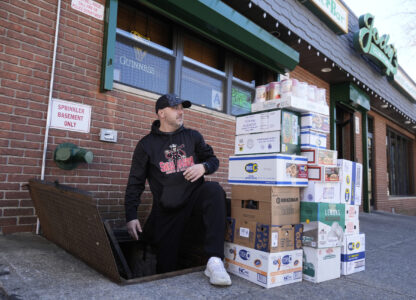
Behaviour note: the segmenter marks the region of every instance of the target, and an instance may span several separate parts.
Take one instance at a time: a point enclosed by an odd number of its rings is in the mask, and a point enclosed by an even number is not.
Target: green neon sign
[[[359,17],[359,26],[360,30],[354,34],[353,42],[356,49],[368,57],[381,67],[382,73],[389,77],[393,77],[397,72],[398,65],[397,56],[397,50],[393,44],[387,44],[391,36],[384,34],[386,35],[379,36],[378,30],[374,26],[374,16],[370,14],[366,14]]]

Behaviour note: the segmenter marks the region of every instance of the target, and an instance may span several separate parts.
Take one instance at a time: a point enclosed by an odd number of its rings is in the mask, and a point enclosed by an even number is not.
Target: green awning
[[[183,25],[209,38],[239,54],[255,62],[279,73],[282,73],[293,70],[299,62],[299,53],[239,13],[224,3],[218,0],[135,0]]]
[[[336,101],[339,101],[356,108],[360,108],[366,111],[370,110],[370,99],[368,95],[351,82],[346,82],[348,83],[344,83],[336,85],[331,85],[330,92],[330,97]]]

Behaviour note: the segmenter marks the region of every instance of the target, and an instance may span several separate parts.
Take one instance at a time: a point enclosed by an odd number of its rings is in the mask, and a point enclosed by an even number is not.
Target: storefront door
[[[354,118],[353,111],[347,108],[341,104],[337,104],[336,109],[336,149],[338,152],[338,159],[345,159],[353,161],[356,161],[355,156],[354,130]]]

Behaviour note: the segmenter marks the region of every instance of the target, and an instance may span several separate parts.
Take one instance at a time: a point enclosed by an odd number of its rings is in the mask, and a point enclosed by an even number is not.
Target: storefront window
[[[169,50],[165,49],[165,53],[157,51],[151,47],[150,42],[118,29],[117,33],[114,66],[114,81],[162,94],[169,92],[170,88],[169,81],[169,77],[171,73],[171,66],[173,58],[169,56]],[[147,43],[149,46],[144,45]]]
[[[387,130],[387,163],[388,167],[389,187],[389,195],[410,195],[410,172],[409,167],[410,163],[409,159],[409,155],[411,151],[410,147],[410,143],[408,139],[404,136],[400,134],[389,128]]]
[[[187,99],[194,103],[221,111],[223,110],[223,101],[224,79],[221,79],[214,75],[206,71],[205,72],[197,67],[190,64],[188,64],[182,67],[180,98]]]
[[[244,114],[250,112],[256,85],[262,84],[266,75],[274,74],[273,78],[277,78],[277,74],[244,59],[210,40],[198,35],[141,5],[130,6],[125,3],[120,3],[118,7],[115,54],[113,80],[117,82],[160,94],[171,92],[178,94],[182,98],[191,101],[195,104],[234,115]]]

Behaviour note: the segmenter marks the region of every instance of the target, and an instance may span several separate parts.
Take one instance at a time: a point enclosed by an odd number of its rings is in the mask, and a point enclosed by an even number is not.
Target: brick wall
[[[416,184],[414,177],[415,164],[416,144],[414,135],[410,133],[391,121],[374,112],[369,112],[369,116],[373,117],[374,123],[374,132],[373,136],[374,148],[374,156],[375,158],[374,165],[375,191],[374,189],[375,205],[374,209],[391,212],[393,208],[395,212],[405,212],[409,211],[416,215],[416,197],[402,197],[388,196],[388,184],[387,161],[386,136],[387,126],[391,128],[413,140],[412,146],[413,158],[411,162],[412,165],[411,172],[413,172],[413,183]]]
[[[104,23],[99,20],[72,9],[70,0],[62,0],[61,17],[53,98],[92,105],[90,134],[50,129],[49,133],[45,179],[71,185],[91,192],[104,219],[124,219],[124,193],[133,151],[139,139],[149,132],[151,123],[155,118],[154,103],[157,95],[146,93],[142,96],[119,90],[103,93],[99,92],[102,46]],[[30,178],[40,178],[51,69],[56,10],[56,0],[31,0],[23,2],[16,0],[1,0],[0,5],[0,162],[2,168],[0,179],[0,233],[6,234],[22,231],[31,231],[35,230],[36,216],[26,185]],[[208,179],[220,181],[228,193],[230,189],[226,183],[228,174],[228,158],[234,151],[234,120],[220,117],[192,110],[187,113],[185,125],[201,131],[207,142],[212,145],[221,162],[219,171]],[[94,158],[92,164],[81,164],[74,170],[69,171],[58,169],[52,159],[56,146],[65,142],[70,142],[92,151]],[[118,142],[114,144],[99,141],[99,132],[101,128],[118,130]],[[142,222],[151,207],[151,194],[146,190],[139,213]]]

